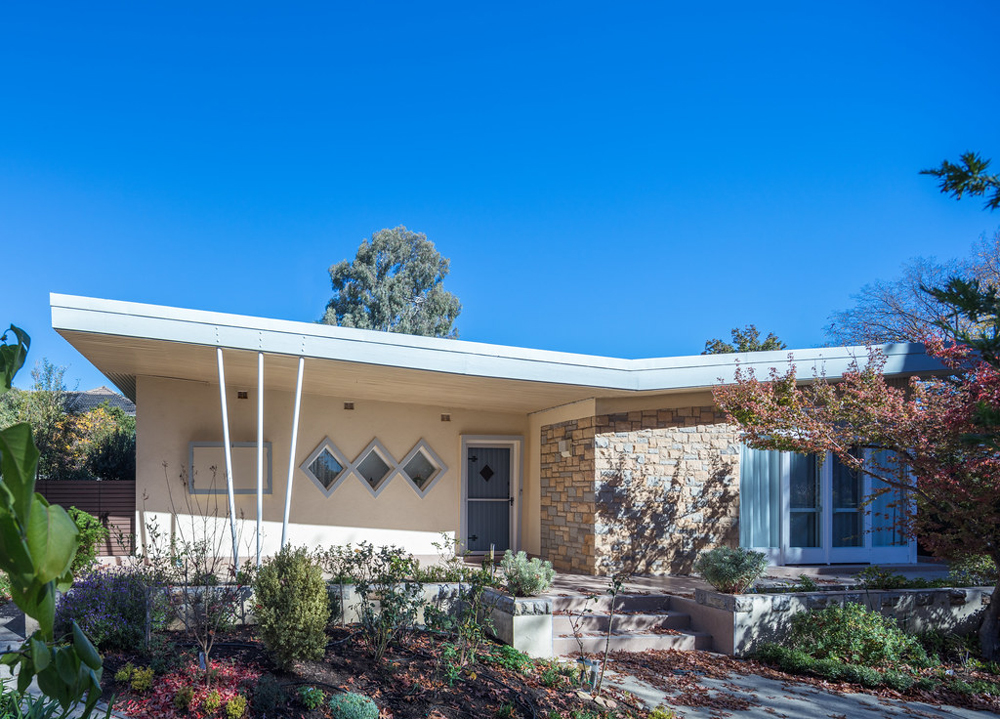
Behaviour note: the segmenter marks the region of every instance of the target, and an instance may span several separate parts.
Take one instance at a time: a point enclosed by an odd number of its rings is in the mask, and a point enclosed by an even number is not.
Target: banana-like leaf
[[[49,505],[39,494],[30,505],[30,512],[26,535],[26,542],[34,564],[36,578],[43,583],[51,582],[64,576],[72,564],[78,544],[78,531],[73,521],[62,507]]]
[[[33,441],[31,427],[26,423],[19,423],[0,431],[0,474],[13,499],[12,511],[17,520],[23,525],[27,524],[34,491],[35,478],[39,453]]]
[[[0,346],[0,395],[11,388],[13,377],[23,365],[30,345],[30,337],[18,327],[11,325],[8,331],[15,335],[16,344],[6,344],[7,332],[3,333],[2,339],[4,343]]]
[[[73,645],[78,656],[80,657],[84,664],[94,670],[102,668],[102,661],[100,655],[97,650],[75,620],[72,621],[73,641]]]
[[[48,667],[51,659],[51,655],[48,645],[37,636],[33,636],[28,642],[30,649],[33,665],[40,671]]]

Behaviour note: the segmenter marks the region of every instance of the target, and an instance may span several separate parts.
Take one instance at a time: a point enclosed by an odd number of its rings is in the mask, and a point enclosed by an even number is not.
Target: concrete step
[[[585,609],[590,609],[592,614],[606,614],[610,612],[612,598],[608,595],[598,595],[595,599],[588,601],[584,595],[566,595],[564,596],[552,596],[553,606],[553,611],[578,613]],[[653,613],[669,610],[671,596],[659,594],[643,594],[641,595],[619,595],[615,600],[616,612],[644,612]]]
[[[611,651],[639,652],[649,650],[712,650],[712,638],[710,634],[689,630],[684,630],[665,634],[646,632],[616,632],[612,634],[610,642]],[[573,656],[579,653],[579,645],[575,637],[570,635],[553,635],[553,653],[558,656]],[[606,636],[599,633],[588,633],[581,636],[585,653],[599,653],[604,651]]]
[[[643,631],[651,629],[669,629],[680,630],[689,629],[691,624],[690,614],[668,610],[654,613],[616,613],[613,624],[615,631]],[[578,625],[583,632],[606,632],[610,617],[605,614],[586,614],[579,617]],[[553,634],[571,634],[573,630],[572,622],[576,618],[568,614],[556,614],[553,618]]]

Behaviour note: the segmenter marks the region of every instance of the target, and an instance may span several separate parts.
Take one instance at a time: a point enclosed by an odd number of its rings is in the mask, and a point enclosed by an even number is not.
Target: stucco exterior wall
[[[317,547],[366,539],[379,544],[396,543],[419,555],[433,555],[442,532],[457,534],[461,525],[461,435],[527,435],[526,415],[398,403],[376,402],[303,394],[296,452],[289,530],[292,543]],[[203,531],[204,523],[191,518],[205,512],[224,518],[227,512],[227,495],[188,495],[185,484],[189,441],[223,441],[218,385],[141,376],[137,378],[137,498],[140,528],[155,520],[161,530]],[[376,498],[355,476],[348,477],[328,498],[299,467],[327,436],[351,462],[376,436],[398,462],[423,438],[449,467],[425,497],[420,497],[403,477],[397,475]],[[279,547],[288,467],[294,395],[292,389],[264,391],[264,439],[272,443],[272,494],[264,496],[264,553],[271,554]],[[256,442],[257,398],[256,387],[228,387],[232,442]],[[254,540],[256,496],[236,495],[237,514],[244,518],[241,527],[243,557]],[[344,401],[354,401],[354,410],[344,410]],[[237,399],[238,391],[247,392],[247,399]],[[450,422],[440,421],[443,413],[450,414]],[[150,541],[146,531],[139,540]]]
[[[560,570],[606,575],[624,570],[630,573],[688,573],[699,551],[722,544],[734,546],[738,543],[739,443],[737,433],[711,405],[687,406],[676,406],[609,413],[555,423],[541,427],[539,480],[540,486],[540,553]]]

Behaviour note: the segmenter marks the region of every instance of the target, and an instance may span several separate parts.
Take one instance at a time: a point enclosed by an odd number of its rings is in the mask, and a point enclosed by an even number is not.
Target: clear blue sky
[[[49,291],[309,321],[319,317],[330,294],[327,266],[349,256],[372,231],[401,224],[426,233],[453,265],[446,285],[465,305],[457,323],[463,339],[625,357],[698,354],[707,340],[751,321],[797,348],[822,345],[825,320],[867,281],[896,276],[901,261],[913,256],[957,257],[1000,224],[977,200],[948,200],[920,170],[972,148],[1000,163],[1000,80],[996,52],[1000,2],[580,3],[5,3],[0,13],[0,246],[3,270],[0,322],[22,324],[35,338],[31,357],[66,365],[69,384],[87,388],[108,382],[50,328]]]

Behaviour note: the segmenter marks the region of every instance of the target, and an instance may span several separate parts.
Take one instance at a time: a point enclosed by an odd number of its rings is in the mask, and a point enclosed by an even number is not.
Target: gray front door
[[[466,547],[471,552],[488,552],[492,547],[501,554],[510,547],[511,515],[513,500],[511,489],[511,449],[507,447],[492,447],[468,446],[467,451],[467,528]]]

